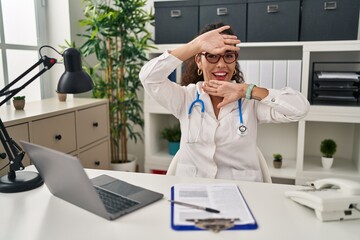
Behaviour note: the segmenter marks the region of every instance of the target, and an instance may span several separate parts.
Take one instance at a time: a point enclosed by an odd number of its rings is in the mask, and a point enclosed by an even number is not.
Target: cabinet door
[[[20,140],[29,141],[29,133],[28,124],[26,123],[22,124],[21,124],[8,127],[5,129],[7,130],[10,137],[16,141],[16,143],[20,144],[19,142]],[[30,161],[27,155],[25,155],[22,162],[23,163],[25,167],[26,166],[30,165]],[[0,159],[0,168],[4,167],[9,161],[8,162],[8,158],[4,159]],[[7,166],[6,168],[1,171],[0,172],[0,176],[6,175],[9,169]],[[4,152],[3,146],[1,145],[0,147],[0,151],[1,153]]]
[[[102,138],[108,136],[108,118],[107,105],[102,105],[82,110],[78,112],[77,119],[77,123],[78,139],[79,147],[81,148]]]
[[[79,156],[78,156],[84,168],[105,169],[109,169],[109,143],[110,142],[106,141],[102,143],[85,151],[80,153]]]
[[[66,153],[69,153],[76,150],[76,141],[75,118],[75,112],[65,114],[61,115],[43,119],[36,121],[32,122],[31,135],[32,137],[31,142],[50,148]]]

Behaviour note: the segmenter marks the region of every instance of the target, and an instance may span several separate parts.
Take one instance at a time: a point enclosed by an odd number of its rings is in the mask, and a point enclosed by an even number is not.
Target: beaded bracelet
[[[257,85],[253,84],[249,84],[249,85],[246,92],[246,99],[251,99],[252,92],[253,88]]]

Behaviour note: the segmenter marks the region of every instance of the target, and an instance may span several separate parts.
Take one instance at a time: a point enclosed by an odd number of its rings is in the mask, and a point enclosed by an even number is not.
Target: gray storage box
[[[211,23],[220,22],[230,25],[237,36],[242,42],[246,42],[246,21],[247,17],[246,4],[246,0],[199,0],[199,28],[202,29],[206,25]]]
[[[334,40],[353,40],[357,39],[358,31],[359,14],[360,0],[303,0],[300,39],[301,41]]]
[[[193,0],[191,1],[174,1],[154,2],[155,10],[155,43],[159,44],[186,43],[193,39],[197,35],[198,31],[198,0]]]
[[[275,1],[271,0],[248,0],[248,13],[247,36],[247,42],[260,42],[283,41],[298,41],[299,37],[300,9],[300,0],[279,0]]]

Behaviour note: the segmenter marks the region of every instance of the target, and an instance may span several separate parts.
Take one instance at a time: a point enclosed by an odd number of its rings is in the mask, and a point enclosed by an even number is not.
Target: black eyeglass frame
[[[223,55],[217,54],[212,54],[207,52],[203,52],[199,54],[202,55],[203,55],[208,62],[212,64],[215,64],[219,62],[222,57],[223,59],[226,64],[230,64],[235,62],[238,58],[238,52],[227,52]],[[225,56],[228,54],[235,54],[235,59],[233,61],[229,62],[227,62],[226,58],[225,60]],[[215,61],[214,62],[210,61],[209,60],[207,56],[210,54],[211,55],[218,56],[218,59]]]

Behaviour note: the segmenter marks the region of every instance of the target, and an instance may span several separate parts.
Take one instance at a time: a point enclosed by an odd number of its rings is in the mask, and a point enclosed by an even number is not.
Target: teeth
[[[225,73],[214,73],[215,76],[225,76],[227,74]]]

